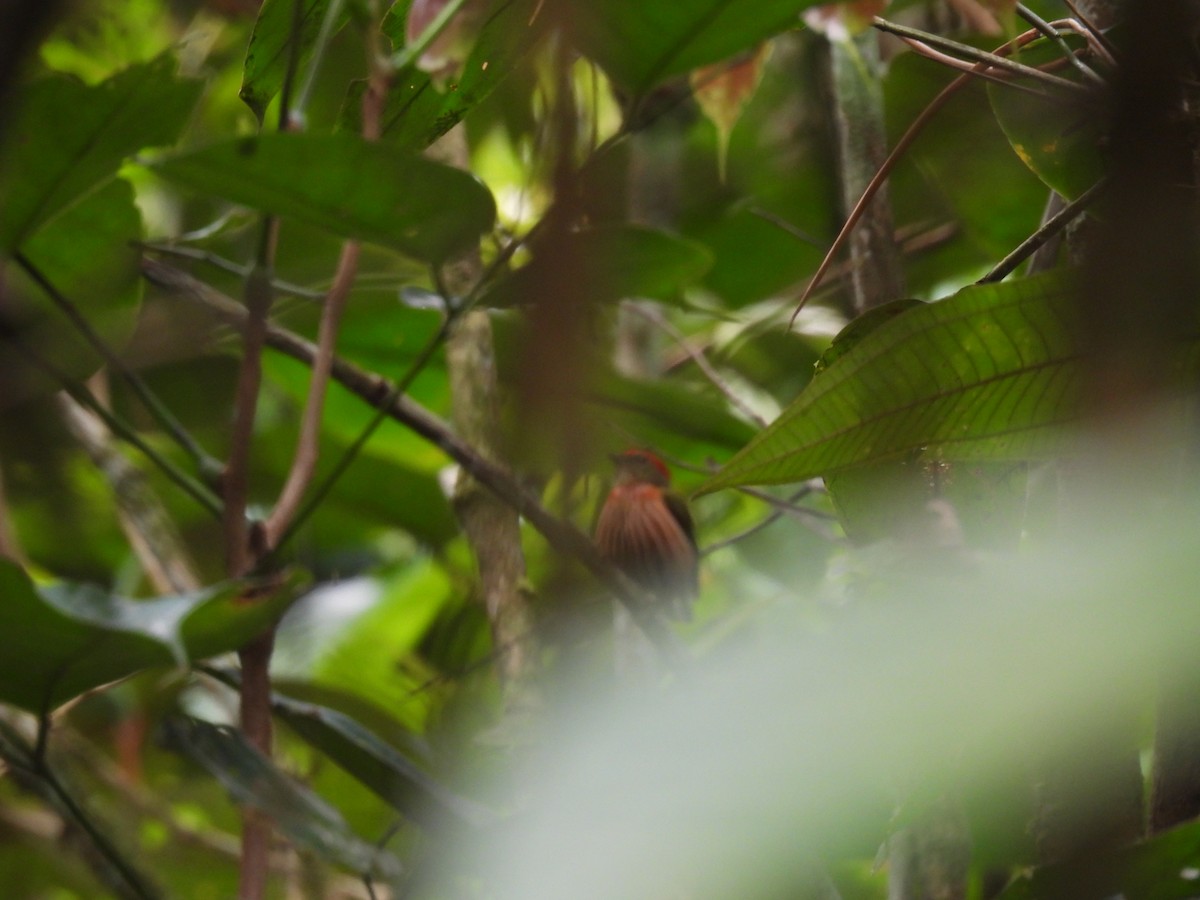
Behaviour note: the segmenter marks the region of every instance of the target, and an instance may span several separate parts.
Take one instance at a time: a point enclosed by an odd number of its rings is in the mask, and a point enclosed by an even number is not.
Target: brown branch
[[[444,421],[406,396],[392,396],[388,380],[335,356],[330,370],[333,379],[376,409],[386,402],[387,415],[438,447],[470,474],[495,493],[544,536],[555,551],[574,557],[632,611],[636,620],[666,658],[678,666],[684,663],[684,651],[661,617],[654,612],[652,598],[603,559],[589,537],[572,524],[554,516],[503,466],[481,455],[453,432]],[[143,274],[153,283],[174,294],[202,304],[231,324],[242,326],[248,313],[234,300],[188,274],[156,260],[145,259],[142,263]],[[316,347],[304,338],[278,326],[268,325],[265,334],[266,345],[309,366],[316,357]]]

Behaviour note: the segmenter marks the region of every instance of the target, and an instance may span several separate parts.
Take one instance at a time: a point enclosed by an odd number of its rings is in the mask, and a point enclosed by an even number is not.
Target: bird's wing
[[[672,492],[663,491],[663,500],[669,511],[686,536],[692,547],[696,548],[695,528],[693,520],[685,500],[679,495]]]

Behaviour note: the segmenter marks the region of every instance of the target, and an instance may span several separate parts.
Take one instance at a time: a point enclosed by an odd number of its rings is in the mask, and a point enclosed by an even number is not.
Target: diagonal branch
[[[335,356],[332,361],[331,378],[375,408],[386,408],[387,415],[435,445],[520,514],[558,552],[575,558],[626,606],[663,656],[677,668],[686,664],[685,652],[661,617],[655,613],[652,600],[644,591],[603,559],[589,537],[571,523],[557,518],[505,467],[479,454],[474,448],[455,434],[444,421],[407,396],[396,396],[388,380]],[[233,325],[243,325],[248,313],[239,303],[192,276],[156,260],[145,259],[141,265],[148,280],[174,294],[202,304]],[[275,325],[267,325],[264,336],[266,345],[309,366],[316,357],[317,349],[310,341]]]

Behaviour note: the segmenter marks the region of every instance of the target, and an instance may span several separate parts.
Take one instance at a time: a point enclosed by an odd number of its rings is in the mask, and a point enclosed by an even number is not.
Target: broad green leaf
[[[532,19],[537,0],[498,0],[481,26],[472,49],[458,77],[440,90],[429,75],[410,64],[395,75],[383,114],[383,135],[388,141],[407,149],[421,150],[455,125],[472,109],[487,97],[532,47],[541,33],[542,18]],[[345,120],[356,130],[360,129],[363,83],[356,83],[348,98]],[[403,18],[392,18],[396,31],[392,36],[396,46],[402,46],[404,38]]]
[[[493,224],[496,207],[488,190],[469,174],[378,143],[371,143],[349,134],[319,135],[280,133],[222,142],[194,151],[168,155],[151,164],[155,171],[176,183],[270,213],[293,217],[341,235],[389,246],[425,261],[438,261],[475,243]]]
[[[500,307],[516,305],[535,299],[544,284],[555,282],[555,273],[565,265],[570,267],[572,284],[578,301],[607,302],[636,297],[672,300],[678,297],[682,288],[702,277],[712,263],[712,255],[703,245],[656,230],[629,225],[604,225],[567,235],[535,257],[534,261],[500,281],[483,296],[482,303],[487,306]]]
[[[167,740],[174,749],[192,759],[219,781],[239,804],[256,808],[269,815],[291,841],[355,872],[391,878],[399,875],[399,863],[391,853],[355,835],[338,811],[316,794],[292,779],[249,743],[238,730],[179,715],[166,723]]]
[[[763,0],[754,4],[729,0],[677,0],[665,4],[642,0],[569,0],[564,8],[580,50],[596,61],[621,88],[640,95],[661,81],[745,51],[774,34],[800,25],[799,12],[816,4],[818,0]]]
[[[298,1],[301,7],[300,14],[298,62],[297,73],[302,75],[312,53],[331,0],[264,0],[244,60],[242,85],[239,95],[255,114],[261,123],[270,102],[282,88],[291,55],[294,7]],[[336,22],[330,33],[331,38],[348,20],[348,4],[343,3]]]
[[[1064,425],[1077,418],[1079,385],[1078,356],[1069,326],[1074,309],[1073,291],[1064,276],[1054,273],[1034,279],[968,288],[945,300],[912,309],[882,324],[823,371],[787,410],[704,486],[705,492],[740,484],[784,483],[913,454],[922,459],[1022,460],[1052,455],[1065,449]]]
[[[203,90],[201,82],[176,78],[174,60],[165,55],[146,63],[135,65],[92,87],[68,76],[50,76],[22,89],[19,109],[6,129],[9,139],[0,156],[0,250],[12,251],[42,224],[116,172],[126,158],[142,148],[174,143]]]
[[[281,586],[259,601],[247,595],[248,585],[218,585],[193,594],[138,601],[117,597],[93,585],[63,583],[37,588],[18,565],[0,559],[0,699],[34,712],[49,710],[87,690],[153,666],[183,665],[190,660],[235,649],[278,617],[295,596],[295,584]]]

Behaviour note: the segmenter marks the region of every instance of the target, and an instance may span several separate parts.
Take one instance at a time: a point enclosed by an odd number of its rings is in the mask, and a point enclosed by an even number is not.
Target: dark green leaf
[[[554,244],[552,251],[539,254],[533,262],[500,281],[483,296],[482,304],[495,307],[511,306],[533,299],[551,271],[568,264],[571,268],[573,285],[578,291],[577,299],[595,302],[607,302],[633,297],[673,300],[678,297],[682,288],[702,277],[712,263],[712,255],[703,245],[656,230],[636,226],[606,225],[570,234]]]
[[[164,157],[153,164],[154,170],[177,183],[274,214],[293,217],[341,235],[389,246],[423,260],[440,260],[475,243],[492,226],[496,210],[491,195],[479,181],[464,172],[348,134],[317,135],[283,133],[223,142],[198,150]]]
[[[639,95],[663,80],[749,49],[770,36],[800,24],[799,13],[819,0],[765,0],[753,4],[728,0],[677,0],[665,4],[640,0],[572,0],[565,5],[575,37],[582,51],[600,64],[617,84]]]
[[[95,586],[64,583],[37,589],[22,569],[10,561],[0,561],[0,699],[34,712],[50,709],[87,690],[152,666],[181,665],[189,660],[235,649],[276,618],[295,596],[294,586],[284,586],[259,602],[247,597],[245,585],[219,585],[190,595],[135,601],[117,597]]]
[[[1054,274],[1019,282],[971,287],[946,300],[914,308],[881,325],[824,371],[770,427],[761,433],[704,487],[706,491],[741,484],[784,483],[916,453],[922,458],[1016,460],[1040,457],[1064,450],[1064,425],[1078,417],[1078,356],[1069,325],[1073,311],[1074,295],[1064,276]]]
[[[269,103],[282,87],[289,62],[295,2],[300,2],[301,8],[299,61],[298,71],[302,72],[311,55],[329,4],[329,0],[264,0],[245,57],[242,86],[239,95],[262,122]],[[348,4],[343,4],[336,23],[330,33],[331,38],[348,20]]]
[[[1051,189],[1068,198],[1074,199],[1102,178],[1107,168],[1100,150],[1109,130],[1099,106],[1080,103],[1077,98],[1066,98],[1058,95],[1036,96],[1011,86],[989,83],[987,90],[994,114],[1017,156]],[[1042,64],[1061,54],[1056,46],[1044,41],[1022,51],[1022,62],[1031,65]],[[1078,71],[1066,68],[1062,75],[1079,80]]]
[[[121,347],[133,330],[143,288],[138,265],[139,255],[134,243],[142,237],[142,222],[129,183],[117,178],[89,194],[86,198],[63,211],[28,239],[21,251],[33,266],[47,277],[51,284],[80,310],[94,330],[113,347]],[[101,357],[81,338],[41,289],[14,266],[10,268],[10,292],[30,303],[20,307],[29,317],[31,332],[23,339],[68,376],[84,377],[101,365]]]
[[[197,719],[179,716],[166,722],[167,738],[174,748],[192,759],[216,778],[239,804],[256,808],[270,816],[289,839],[329,860],[360,874],[371,874],[391,878],[399,874],[399,864],[391,854],[356,836],[339,813],[316,794],[295,782],[247,742],[241,732],[226,726],[219,726]]]
[[[435,826],[449,818],[460,824],[479,825],[494,819],[491,811],[455,794],[434,780],[396,749],[351,717],[330,708],[297,701],[276,695],[272,704],[276,713],[299,735],[330,758],[400,812],[426,826]]]
[[[481,26],[473,47],[457,79],[441,88],[435,85],[430,75],[411,65],[400,70],[394,79],[383,114],[383,134],[387,140],[407,149],[420,150],[454,126],[472,109],[490,95],[535,43],[540,34],[540,17],[530,26],[537,0],[499,0]],[[359,130],[363,83],[354,86],[348,99],[346,120]],[[403,43],[403,20],[396,17],[397,32],[393,38],[398,47]]]
[[[0,158],[0,250],[13,251],[37,228],[116,171],[124,159],[143,148],[175,142],[201,93],[201,82],[176,78],[174,60],[162,55],[155,60],[128,68],[94,87],[68,76],[50,76],[23,89],[20,108],[9,126],[9,141]]]

